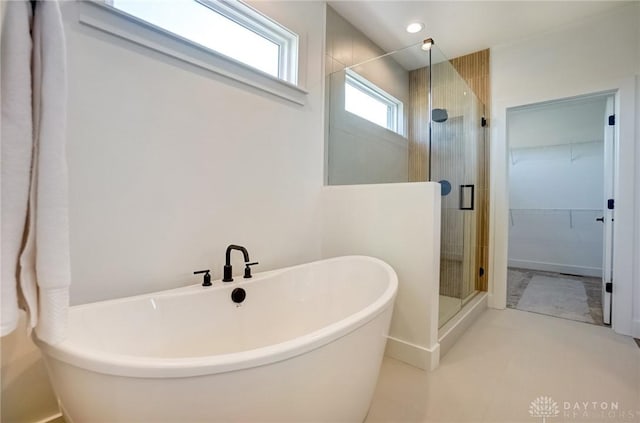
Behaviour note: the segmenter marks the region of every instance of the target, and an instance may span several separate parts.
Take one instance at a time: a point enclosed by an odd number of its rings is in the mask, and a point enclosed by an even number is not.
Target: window
[[[355,72],[347,71],[345,81],[345,110],[361,117],[373,123],[397,133],[402,134],[402,103],[398,100]]]
[[[164,0],[152,1],[130,0],[105,0],[110,6],[163,30],[176,35],[185,40],[222,54],[268,74],[293,84],[297,84],[297,54],[298,36],[240,1],[197,0]]]
[[[75,2],[78,12],[78,21],[83,25],[207,71],[300,105],[306,105],[307,91],[298,85],[298,36],[279,24],[238,0],[93,0]]]

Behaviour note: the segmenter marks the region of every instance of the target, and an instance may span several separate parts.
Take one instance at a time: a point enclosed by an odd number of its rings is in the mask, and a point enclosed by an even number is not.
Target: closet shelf
[[[592,140],[594,141],[570,142],[572,143],[554,144],[541,146],[523,147],[513,147],[509,149],[510,160],[512,165],[515,165],[518,161],[515,156],[519,152],[525,152],[546,151],[562,149],[566,148],[568,150],[569,156],[571,162],[575,161],[576,159],[580,157],[577,153],[576,155],[574,147],[583,145],[598,144],[603,144],[603,140]]]
[[[582,212],[590,212],[595,214],[597,212],[601,214],[603,209],[575,208],[535,208],[509,208],[509,214],[510,226],[515,226],[514,215],[514,211],[520,213],[532,215],[555,214],[559,216],[564,216],[568,215],[569,221],[569,226],[572,230],[574,226],[574,214]]]

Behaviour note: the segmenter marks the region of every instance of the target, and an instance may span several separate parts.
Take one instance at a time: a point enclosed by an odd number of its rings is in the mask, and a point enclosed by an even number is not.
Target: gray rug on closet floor
[[[516,308],[522,310],[590,323],[596,323],[591,316],[590,310],[584,285],[580,281],[562,278],[535,275],[529,282],[517,304]]]

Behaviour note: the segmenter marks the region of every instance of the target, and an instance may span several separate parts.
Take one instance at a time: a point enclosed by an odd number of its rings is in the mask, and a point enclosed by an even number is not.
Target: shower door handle
[[[475,200],[475,185],[460,185],[460,189],[459,210],[474,210]]]

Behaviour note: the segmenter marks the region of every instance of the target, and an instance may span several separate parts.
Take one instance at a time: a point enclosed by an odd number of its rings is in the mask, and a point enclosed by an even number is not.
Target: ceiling
[[[509,43],[541,33],[554,30],[568,24],[590,18],[630,3],[623,1],[388,1],[329,1],[330,6],[384,50],[388,52],[420,42],[423,38],[432,37],[442,51],[449,59],[487,48]],[[405,31],[406,24],[417,21],[424,23],[426,28],[416,34],[410,34]]]

